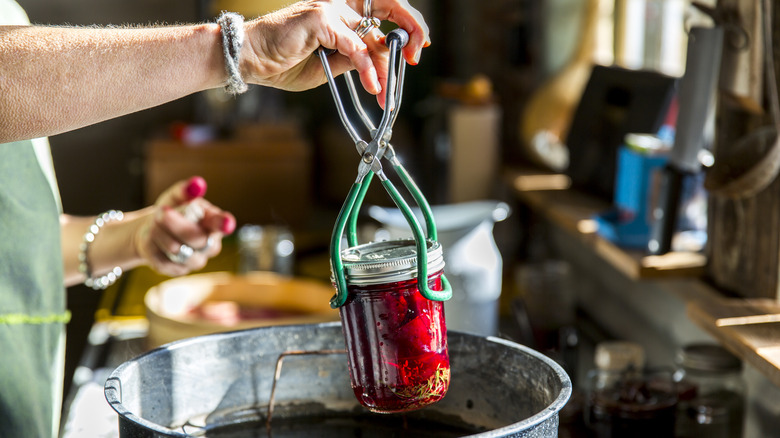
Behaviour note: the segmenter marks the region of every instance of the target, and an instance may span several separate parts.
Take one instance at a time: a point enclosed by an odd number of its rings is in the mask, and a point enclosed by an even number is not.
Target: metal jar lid
[[[369,243],[345,249],[341,253],[347,283],[354,285],[369,285],[395,282],[409,280],[417,277],[417,271],[418,261],[415,241],[411,239],[395,240]],[[428,276],[444,269],[444,259],[441,245],[437,242],[427,240]]]
[[[739,372],[742,368],[742,364],[741,360],[719,345],[703,343],[705,344],[694,344],[685,346],[679,354],[677,359],[683,367],[690,370],[715,373],[720,372]]]

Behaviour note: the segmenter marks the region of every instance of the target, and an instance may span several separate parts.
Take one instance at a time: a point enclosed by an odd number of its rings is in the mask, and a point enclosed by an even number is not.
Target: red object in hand
[[[379,413],[391,413],[408,411],[421,408],[441,400],[448,390],[450,379],[450,370],[443,302],[428,300],[419,291],[416,278],[399,281],[370,284],[348,284],[348,297],[340,312],[347,350],[352,388],[358,401],[369,410]],[[441,290],[441,269],[429,275],[429,287],[434,290]]]

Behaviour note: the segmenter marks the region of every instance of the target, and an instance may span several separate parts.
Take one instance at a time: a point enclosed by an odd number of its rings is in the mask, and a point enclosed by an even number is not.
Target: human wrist
[[[241,58],[243,54],[242,48],[244,44],[245,38],[244,17],[239,14],[231,12],[223,11],[217,20],[217,23],[220,27],[223,56],[227,76],[225,86],[225,91],[230,94],[236,95],[246,92],[248,87],[243,78],[243,73],[241,69]]]
[[[225,81],[225,72],[221,42],[222,40],[220,26],[214,22],[193,25],[191,29],[191,35],[196,42],[195,46],[189,46],[186,50],[190,52],[188,56],[198,57],[202,65],[192,64],[192,68],[197,68],[202,74],[198,80],[203,81],[195,85],[197,91],[202,91],[223,86]]]
[[[264,41],[263,37],[258,35],[262,32],[263,21],[266,17],[262,16],[244,22],[244,31],[245,37],[239,62],[239,67],[244,79],[248,83],[262,83],[262,79],[265,75],[264,71],[266,67],[263,62],[263,55],[260,53],[265,53],[263,44],[257,44],[258,36],[260,41]]]
[[[127,245],[129,251],[128,258],[129,266],[135,267],[147,265],[150,265],[150,256],[144,245],[148,240],[149,232],[155,221],[156,206],[149,206],[137,211],[131,212],[131,219],[124,224],[129,228],[128,232],[128,236],[129,241]]]
[[[101,275],[99,274],[100,270],[94,263],[93,244],[108,223],[115,222],[121,222],[124,218],[123,212],[116,210],[109,210],[96,217],[93,223],[90,224],[83,236],[79,249],[78,262],[79,260],[79,270],[85,277],[84,284],[96,290],[102,290],[112,285],[122,276],[123,272],[122,268],[117,265]]]

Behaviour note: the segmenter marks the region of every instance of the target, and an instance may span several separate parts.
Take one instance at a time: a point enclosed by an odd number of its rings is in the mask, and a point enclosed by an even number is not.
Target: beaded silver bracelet
[[[90,246],[94,241],[103,226],[110,222],[123,220],[124,216],[123,212],[118,210],[109,210],[98,216],[84,235],[80,248],[78,260],[79,260],[79,270],[86,278],[83,284],[96,290],[103,290],[114,284],[120,278],[123,273],[121,267],[117,266],[106,274],[98,278],[93,278],[93,274],[91,266],[89,262],[89,252]]]
[[[236,13],[223,11],[217,21],[221,29],[223,50],[228,76],[227,83],[225,86],[225,91],[231,94],[236,95],[246,92],[248,88],[242,77],[239,67],[239,59],[244,40],[244,17]]]

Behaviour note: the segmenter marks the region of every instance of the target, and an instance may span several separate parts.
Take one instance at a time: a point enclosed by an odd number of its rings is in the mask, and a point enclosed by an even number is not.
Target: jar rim
[[[417,278],[418,261],[417,256],[416,243],[414,239],[401,239],[377,242],[371,242],[342,250],[341,256],[346,278],[348,284],[363,285],[387,283],[407,280]],[[445,264],[441,245],[437,241],[426,240],[428,257],[427,266],[429,276],[443,270]]]
[[[742,367],[741,360],[719,345],[702,343],[700,344],[693,344],[685,346],[679,353],[679,361],[684,368],[697,371],[710,372],[741,371]]]

